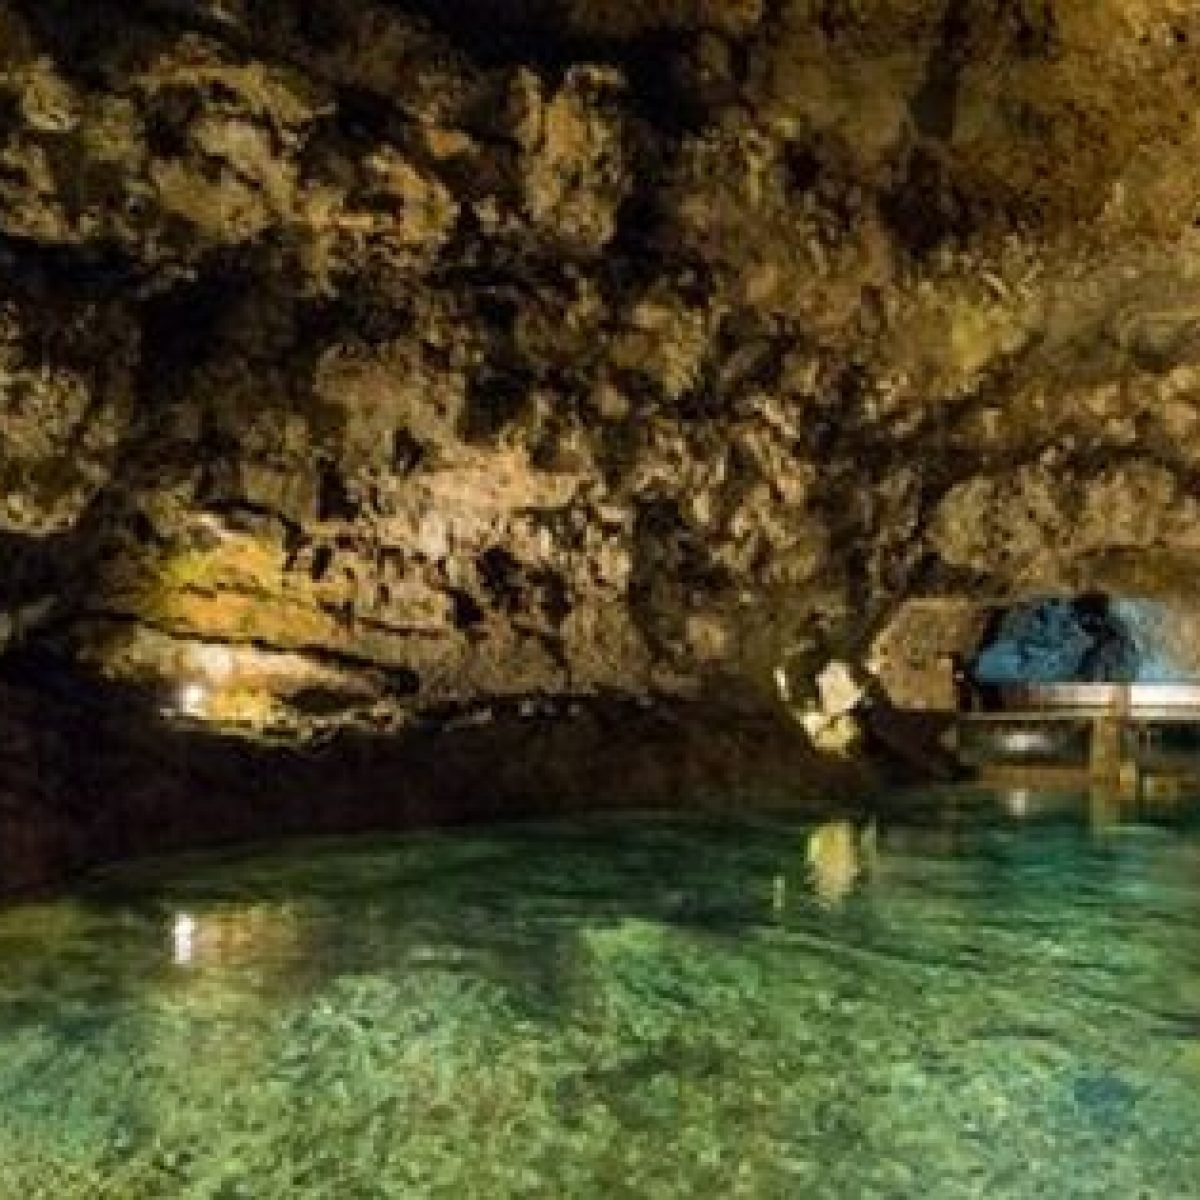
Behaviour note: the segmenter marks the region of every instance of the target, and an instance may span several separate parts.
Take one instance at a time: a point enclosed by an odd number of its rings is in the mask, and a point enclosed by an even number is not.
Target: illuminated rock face
[[[1099,589],[1170,599],[1187,590],[1200,562],[1200,122],[1200,14],[1185,0],[1077,0],[986,6],[893,0],[869,4],[455,0],[394,6],[357,0],[0,2],[0,629],[218,723],[296,733],[349,722],[402,723],[413,713],[535,694],[692,695],[732,676],[768,693],[779,662],[802,675],[837,657],[856,662],[904,597],[1015,599]]]

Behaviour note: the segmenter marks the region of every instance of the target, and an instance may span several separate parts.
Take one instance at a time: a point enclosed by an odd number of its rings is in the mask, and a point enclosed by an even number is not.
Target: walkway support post
[[[1121,781],[1122,735],[1122,721],[1117,713],[1104,713],[1095,717],[1092,722],[1090,757],[1090,774],[1096,782],[1117,786]]]

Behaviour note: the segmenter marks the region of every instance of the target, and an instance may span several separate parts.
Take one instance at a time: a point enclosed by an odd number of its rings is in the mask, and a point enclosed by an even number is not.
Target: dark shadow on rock
[[[594,811],[831,812],[861,797],[874,780],[855,763],[833,764],[817,757],[794,725],[778,712],[735,710],[705,702],[645,704],[615,698],[556,702],[514,704],[453,723],[430,721],[389,737],[347,733],[318,748],[284,748],[170,724],[146,698],[63,673],[51,680],[10,670],[0,680],[0,894],[51,887],[93,865],[150,854],[288,836],[362,832]]]

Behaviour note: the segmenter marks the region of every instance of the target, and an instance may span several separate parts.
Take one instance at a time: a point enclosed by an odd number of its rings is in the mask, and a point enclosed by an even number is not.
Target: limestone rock
[[[587,252],[601,249],[615,233],[617,211],[631,182],[623,151],[620,99],[625,85],[619,73],[596,67],[577,67],[569,71],[560,90],[548,99],[538,78],[527,71],[518,74],[513,92],[517,139],[522,148],[525,203],[534,226],[545,231],[566,247]]]
[[[10,304],[0,310],[0,530],[43,536],[70,528],[111,477],[131,404],[131,375],[134,335],[114,316],[84,305],[60,310],[58,329],[43,329],[41,315],[29,307]]]
[[[288,679],[311,675],[353,721],[375,706],[399,720],[451,706],[602,692],[638,697],[752,690],[764,703],[779,663],[800,679],[836,659],[857,679],[879,633],[911,601],[959,603],[1101,587],[1180,598],[1200,568],[1195,477],[1200,458],[1200,126],[1195,122],[1200,14],[1182,0],[1063,0],[1041,5],[965,5],[957,22],[931,0],[846,4],[576,0],[379,4],[346,1],[0,3],[0,606],[6,613],[48,594],[55,607],[36,648],[136,688],[172,687],[189,644],[263,655],[263,714],[292,709]],[[832,684],[820,728],[844,745],[852,687]],[[924,695],[931,681],[909,677],[897,689]],[[227,712],[253,715],[246,695]]]
[[[1029,466],[1002,478],[979,476],[955,488],[941,503],[931,524],[931,539],[941,556],[952,565],[972,568],[981,575],[996,574],[1028,588],[1069,587],[1075,565],[1108,552],[1135,550],[1160,543],[1194,554],[1200,547],[1200,501],[1186,492],[1171,472],[1153,463],[1136,460],[1103,470],[1098,476],[1086,480],[1041,466]]]

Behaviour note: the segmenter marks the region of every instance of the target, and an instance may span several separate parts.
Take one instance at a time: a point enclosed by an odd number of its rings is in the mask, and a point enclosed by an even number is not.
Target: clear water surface
[[[0,1197],[4,1200],[502,1198],[951,1197],[1200,1197],[1200,810],[1127,811],[1099,798],[962,792],[904,798],[900,816],[816,825],[625,818],[313,844],[152,864],[102,876],[68,898],[0,911]]]

